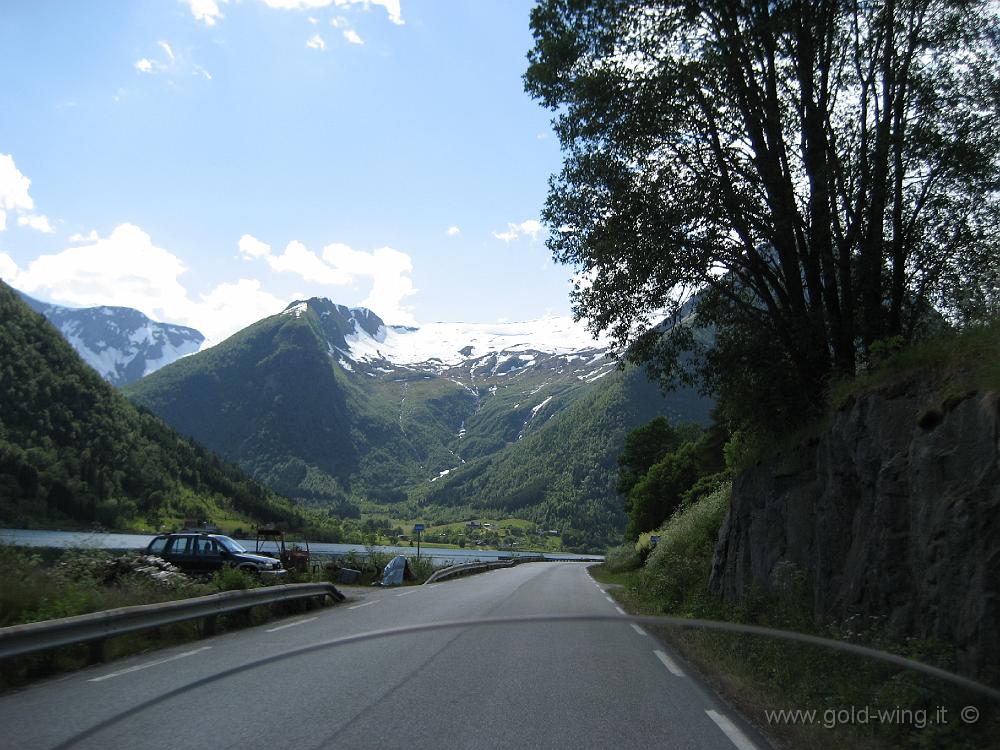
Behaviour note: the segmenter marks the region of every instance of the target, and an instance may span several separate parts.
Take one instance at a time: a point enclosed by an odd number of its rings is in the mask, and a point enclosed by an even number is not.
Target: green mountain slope
[[[537,427],[495,453],[467,463],[420,492],[424,505],[478,509],[530,519],[544,528],[563,530],[564,542],[587,547],[620,534],[626,518],[615,490],[618,458],[628,431],[662,413],[675,422],[704,421],[707,413],[706,403],[690,391],[664,396],[639,370],[613,371],[589,386],[564,409],[536,414]]]
[[[319,298],[292,304],[286,311],[261,321],[212,348],[169,365],[123,390],[131,399],[239,465],[256,478],[289,497],[346,514],[361,506],[403,519],[422,514],[452,517],[494,508],[550,526],[608,536],[625,521],[613,489],[616,458],[628,430],[660,413],[680,421],[706,421],[708,402],[689,391],[665,397],[637,371],[618,372],[599,348],[566,355],[521,348],[516,352],[492,352],[447,366],[436,358],[417,364],[394,364],[376,351],[386,340],[384,326],[370,311],[344,308]],[[359,355],[365,345],[374,356]]]
[[[135,527],[173,517],[206,517],[300,525],[303,521],[292,505],[193,442],[180,436],[154,415],[137,409],[87,366],[44,317],[31,310],[10,287],[0,282],[0,522],[4,525],[81,524],[96,522],[112,527]]]

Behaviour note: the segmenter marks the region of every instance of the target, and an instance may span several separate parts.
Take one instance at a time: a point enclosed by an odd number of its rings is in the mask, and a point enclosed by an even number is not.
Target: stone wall
[[[858,398],[834,415],[827,429],[816,439],[743,472],[734,480],[732,506],[720,530],[709,588],[734,602],[756,588],[774,591],[777,573],[792,563],[806,572],[816,616],[841,620],[853,615],[883,616],[885,626],[897,637],[935,638],[958,645],[962,672],[996,680],[1000,663],[1000,393],[971,393],[939,403],[913,383],[882,388]]]

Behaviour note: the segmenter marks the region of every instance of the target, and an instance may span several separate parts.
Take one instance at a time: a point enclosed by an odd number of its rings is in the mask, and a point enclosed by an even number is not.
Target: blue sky
[[[42,299],[68,305],[115,304],[137,307],[153,317],[193,325],[216,340],[304,295],[321,295],[349,305],[366,304],[392,323],[515,320],[567,314],[570,269],[552,264],[538,219],[550,175],[560,167],[559,146],[549,127],[550,114],[524,94],[521,79],[531,41],[528,0],[153,0],[119,3],[69,1],[5,4],[0,14],[0,90],[4,91],[0,135],[0,278]]]

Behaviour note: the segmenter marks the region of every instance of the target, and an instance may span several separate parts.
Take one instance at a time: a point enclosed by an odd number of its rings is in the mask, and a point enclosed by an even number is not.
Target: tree
[[[553,122],[565,153],[563,170],[552,178],[543,218],[552,229],[548,243],[555,258],[580,270],[573,295],[575,311],[596,331],[609,331],[619,350],[671,383],[699,380],[717,393],[729,390],[734,400],[761,392],[763,403],[784,401],[783,422],[808,417],[820,404],[830,374],[851,377],[881,339],[912,340],[936,316],[961,325],[998,309],[998,189],[1000,185],[1000,24],[989,0],[704,0],[543,0],[530,15],[534,40],[525,81],[527,91],[558,113]],[[652,327],[658,318],[680,319],[696,294],[695,317],[715,338],[699,341],[692,326]]]

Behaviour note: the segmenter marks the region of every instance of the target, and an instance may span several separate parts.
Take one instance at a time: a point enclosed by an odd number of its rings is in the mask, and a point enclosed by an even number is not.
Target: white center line
[[[623,615],[625,615],[626,614],[624,610],[620,607],[619,606],[615,606],[616,611],[620,614]]]
[[[293,627],[313,621],[319,618],[316,617],[312,617],[284,624],[273,628],[268,629],[264,632],[270,633]]]
[[[747,738],[745,734],[727,717],[718,713],[714,710],[709,709],[705,712],[727,736],[739,750],[757,750],[756,745]]]
[[[397,597],[401,597],[406,596],[410,594],[415,593],[417,589],[411,589],[411,590],[404,592],[396,594]]]
[[[194,655],[209,649],[213,647],[205,646],[200,648],[165,658],[127,668],[119,671],[87,680],[90,682],[98,682],[127,674],[172,661]]]
[[[654,652],[657,657],[672,674],[679,677],[683,677],[686,675],[681,668],[664,652],[660,650],[655,650]]]
[[[642,628],[639,625],[632,623],[631,626],[638,634],[644,636],[648,636],[648,633]]]
[[[371,605],[377,603],[382,600],[373,600],[349,607],[347,609],[352,610]]]

